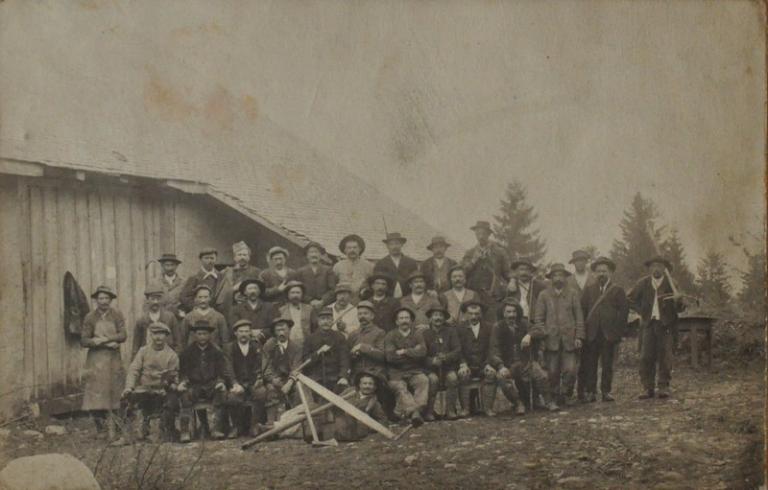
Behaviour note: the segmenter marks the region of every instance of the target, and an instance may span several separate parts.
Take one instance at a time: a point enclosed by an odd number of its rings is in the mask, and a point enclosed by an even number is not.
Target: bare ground
[[[376,435],[356,444],[342,444],[337,448],[314,448],[294,439],[261,444],[256,451],[240,451],[240,441],[181,444],[144,444],[121,448],[106,448],[104,442],[96,440],[87,419],[74,419],[58,423],[67,427],[68,435],[24,435],[23,429],[42,427],[14,427],[0,435],[0,467],[14,457],[47,452],[67,452],[81,459],[93,470],[104,488],[174,488],[235,489],[308,487],[313,488],[692,488],[753,489],[762,484],[763,464],[764,366],[719,365],[710,370],[677,369],[673,375],[673,396],[670,400],[636,401],[640,389],[635,368],[619,367],[615,382],[616,402],[575,406],[558,413],[539,412],[520,418],[505,413],[493,419],[483,418],[428,424],[392,443]]]

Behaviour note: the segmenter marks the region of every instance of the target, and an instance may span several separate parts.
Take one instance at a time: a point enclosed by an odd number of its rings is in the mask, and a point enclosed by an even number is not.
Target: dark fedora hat
[[[446,320],[450,319],[451,317],[450,313],[446,308],[441,305],[435,305],[427,310],[426,313],[427,318],[431,318],[432,314],[435,312],[442,312]]]
[[[245,278],[238,286],[238,292],[244,296],[246,288],[249,284],[257,284],[260,289],[260,296],[263,296],[266,290],[266,285],[262,280],[255,278]]]
[[[588,261],[591,257],[590,254],[583,250],[577,250],[573,252],[572,253],[572,257],[569,261],[570,264],[573,264],[575,261],[582,260]]]
[[[520,258],[512,262],[511,267],[514,270],[524,265],[527,266],[533,270],[537,270],[537,268],[533,263],[533,262],[526,258]]]
[[[406,306],[398,306],[393,313],[393,319],[396,320],[398,315],[401,311],[405,311],[409,313],[411,320],[411,321],[415,321],[416,317],[416,315],[414,311],[410,308]]]
[[[319,243],[315,241],[311,241],[303,247],[303,251],[305,255],[308,253],[309,249],[314,248],[316,248],[321,254],[325,254],[326,252],[325,248]]]
[[[489,222],[488,221],[478,220],[475,225],[469,228],[474,231],[478,229],[484,229],[491,233],[493,233],[493,231]]]
[[[382,239],[383,243],[387,243],[391,241],[398,241],[403,244],[407,243],[407,238],[404,237],[401,233],[397,232],[391,232],[386,235],[385,239]]]
[[[182,261],[178,259],[177,255],[176,254],[168,253],[164,253],[157,260],[159,263],[168,262],[173,262],[179,265]]]
[[[198,319],[191,327],[190,325],[190,330],[194,331],[199,330],[206,330],[210,332],[214,331],[215,327],[211,325],[209,321],[205,319]]]
[[[447,248],[451,246],[451,244],[447,241],[445,237],[441,236],[434,236],[426,247],[428,250],[432,250],[435,245],[442,245]]]
[[[342,253],[344,253],[344,249],[345,245],[348,241],[353,241],[357,242],[361,250],[360,253],[362,254],[365,250],[366,247],[363,238],[356,234],[350,234],[341,239],[339,244],[339,248]]]
[[[486,310],[486,304],[478,299],[471,299],[466,301],[465,301],[461,304],[460,308],[461,312],[466,312],[467,309],[471,306],[480,306],[483,312],[484,311]]]
[[[271,321],[270,326],[270,327],[273,331],[275,327],[280,324],[285,324],[289,326],[289,328],[294,326],[294,322],[292,319],[284,317],[276,317]]]
[[[424,279],[426,282],[426,275],[420,271],[416,270],[408,276],[407,280],[407,284],[409,284],[414,280],[418,278]]]
[[[367,282],[371,288],[376,280],[383,280],[387,283],[388,291],[392,291],[394,287],[394,278],[387,274],[378,272],[380,273],[375,273],[368,277]]]
[[[670,261],[661,255],[657,255],[645,261],[644,264],[646,267],[650,267],[650,265],[654,263],[658,263],[662,264],[670,271],[672,271],[673,267]]]
[[[91,296],[91,298],[96,299],[99,294],[103,293],[108,295],[113,299],[117,298],[117,294],[115,293],[113,289],[108,286],[104,285],[99,285]]]
[[[564,273],[567,277],[572,275],[572,273],[566,269],[565,265],[561,263],[555,263],[550,266],[550,269],[546,276],[550,280],[554,274],[558,272]]]
[[[302,290],[302,294],[306,294],[306,287],[304,283],[300,281],[296,280],[290,280],[285,284],[285,288],[284,291],[286,295],[287,296],[290,290],[296,287],[300,288]]]
[[[596,270],[597,266],[602,265],[607,265],[611,271],[616,271],[616,266],[615,262],[608,258],[603,256],[601,256],[592,263],[590,267],[592,271]]]

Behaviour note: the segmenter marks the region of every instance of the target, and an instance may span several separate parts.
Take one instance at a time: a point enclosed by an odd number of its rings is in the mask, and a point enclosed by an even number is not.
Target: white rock
[[[25,437],[30,437],[41,438],[44,436],[41,432],[33,430],[25,430],[20,433]]]
[[[55,435],[63,435],[67,434],[67,430],[64,426],[56,425],[49,425],[45,427],[45,432],[46,434]]]
[[[11,432],[11,430],[3,428],[0,428],[0,438],[6,438],[10,436]]]
[[[416,461],[417,457],[418,456],[413,455],[409,455],[411,456],[407,456],[404,460],[406,464],[410,465],[414,463]]]
[[[70,455],[54,453],[18,458],[11,461],[0,473],[0,487],[4,490],[47,490],[51,489],[64,490],[100,490],[100,486],[92,473],[82,462]]]

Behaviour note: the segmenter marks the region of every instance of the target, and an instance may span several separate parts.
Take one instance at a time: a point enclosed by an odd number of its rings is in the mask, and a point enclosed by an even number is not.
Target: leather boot
[[[481,396],[483,411],[486,416],[492,417],[496,415],[495,411],[493,410],[496,398],[496,383],[486,383],[481,386]]]
[[[458,394],[456,388],[447,388],[445,392],[445,418],[448,420],[454,420],[458,417],[456,409],[456,405],[458,400]]]
[[[517,399],[515,411],[516,415],[521,415],[519,416],[525,415],[526,412],[525,405],[522,401],[518,400]]]
[[[470,389],[465,387],[459,387],[459,393],[461,408],[459,414],[459,418],[467,418],[470,414]]]
[[[215,440],[220,440],[226,438],[225,432],[227,423],[227,418],[228,414],[226,409],[222,408],[214,408],[214,429],[210,436]]]
[[[191,413],[191,410],[185,410],[183,409],[180,414],[179,420],[180,428],[180,443],[187,443],[191,441],[190,426],[190,417],[195,415]]]

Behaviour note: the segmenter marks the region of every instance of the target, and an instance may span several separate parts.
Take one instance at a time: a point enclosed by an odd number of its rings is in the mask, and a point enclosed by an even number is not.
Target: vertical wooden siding
[[[22,229],[27,246],[22,248],[22,266],[27,303],[25,314],[25,367],[32,370],[28,377],[34,388],[32,394],[37,398],[54,397],[78,391],[85,354],[77,342],[68,341],[64,333],[62,280],[65,272],[70,270],[88,296],[100,283],[114,287],[119,297],[114,303],[126,316],[128,339],[122,349],[123,361],[129,361],[134,321],[143,309],[143,291],[148,279],[160,273],[158,267],[146,265],[165,250],[171,250],[174,244],[173,225],[174,204],[168,196],[124,186],[111,187],[49,181],[42,179],[26,179],[20,181],[19,191]]]

